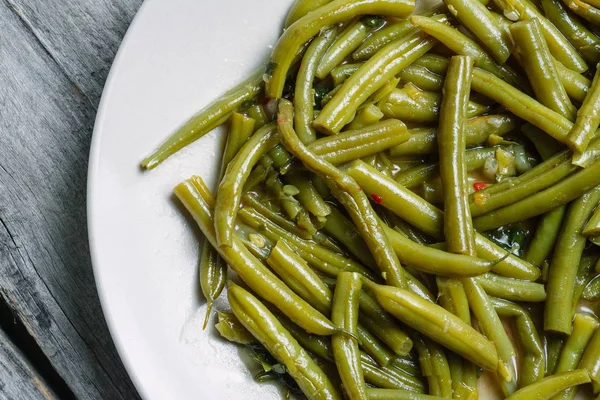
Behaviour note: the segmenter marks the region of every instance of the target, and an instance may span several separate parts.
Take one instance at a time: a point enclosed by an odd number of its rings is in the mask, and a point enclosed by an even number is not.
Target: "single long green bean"
[[[253,167],[264,154],[272,148],[279,140],[275,124],[269,124],[257,131],[244,145],[228,166],[221,182],[219,185],[215,208],[215,222],[217,243],[219,247],[231,247],[236,215],[242,195],[242,191],[245,183]]]
[[[467,56],[453,56],[450,61],[445,79],[438,132],[439,161],[441,182],[444,189],[444,233],[447,244],[447,250],[451,253],[462,254],[470,256],[476,254],[474,233],[468,201],[467,174],[467,169],[465,161],[466,139],[465,130],[465,122],[467,111],[467,105],[470,93],[471,79],[473,68],[473,59]]]
[[[561,351],[555,371],[555,373],[560,373],[575,370],[578,366],[583,356],[585,350],[594,333],[600,325],[600,321],[591,314],[576,313],[573,322],[573,329],[571,334],[566,341]],[[573,399],[576,392],[572,387],[555,396],[555,400],[562,400]]]
[[[334,359],[345,391],[349,399],[354,400],[358,399],[363,400],[367,399],[365,383],[361,365],[358,344],[356,339],[342,334],[335,334],[331,340]],[[357,336],[359,300],[362,282],[359,274],[348,272],[342,272],[338,276],[332,304],[332,322],[337,326]]]
[[[541,0],[541,4],[546,18],[560,30],[570,43],[576,48],[586,61],[594,64],[600,62],[600,39],[585,26],[578,18],[567,11],[560,0]]]
[[[571,99],[580,103],[584,101],[592,81],[582,75],[563,66],[560,62],[556,61],[555,66],[556,68],[562,83],[567,93]]]
[[[314,118],[314,104],[315,102],[313,84],[315,78],[317,66],[326,50],[331,44],[335,38],[336,34],[336,29],[326,29],[317,37],[313,40],[305,53],[299,68],[296,83],[294,94],[295,120],[295,125],[298,136],[303,143],[308,144],[316,139],[316,134],[312,126],[312,122]],[[325,0],[316,0],[323,2]]]
[[[573,121],[575,116],[576,110],[572,104],[565,89],[560,80],[552,57],[541,30],[540,25],[536,18],[532,20],[519,22],[511,25],[510,30],[523,66],[538,101],[550,109]]]
[[[597,69],[594,78],[586,96],[581,106],[577,112],[577,116],[573,127],[569,133],[567,143],[574,152],[581,153],[585,151],[600,125],[600,112],[597,111],[600,109],[600,69]]]
[[[404,69],[400,74],[401,81],[411,83],[418,87],[420,90],[437,92],[442,90],[443,84],[443,77],[432,72],[424,66],[412,64]]]
[[[579,0],[565,0],[566,4],[572,12],[576,14],[580,17],[588,21],[592,24],[596,25],[600,24],[600,9],[593,6],[587,2]]]
[[[151,170],[178,151],[224,123],[228,120],[232,112],[240,106],[245,101],[257,96],[263,88],[262,71],[255,73],[247,80],[241,84],[230,90],[218,99],[189,119],[184,125],[179,128],[168,138],[150,155],[145,158],[140,164],[143,169]]]
[[[566,212],[566,206],[562,206],[550,211],[543,216],[538,224],[535,233],[528,246],[524,256],[524,259],[534,265],[541,267],[544,262],[549,258],[555,246],[563,219]]]
[[[419,35],[414,35],[407,38],[401,38],[391,42],[380,50],[343,83],[339,90],[325,106],[313,124],[315,128],[325,133],[333,134],[338,132],[353,119],[357,109],[372,95],[402,70],[428,51],[435,45],[436,40],[431,38],[424,38]]]
[[[357,61],[364,61],[370,58],[385,45],[396,39],[403,37],[414,29],[413,25],[411,24],[409,20],[404,20],[393,24],[389,24],[371,35],[364,41],[352,55],[352,58]]]
[[[340,399],[341,397],[326,375],[286,329],[278,321],[276,317],[254,296],[239,286],[230,283],[228,290],[228,296],[233,312],[240,321],[275,358],[286,366],[286,371],[292,376],[308,399]]]
[[[402,18],[411,14],[414,9],[414,1],[406,0],[335,0],[320,7],[318,13],[310,13],[300,18],[287,28],[275,46],[271,56],[271,69],[267,75],[267,80],[265,90],[267,97],[278,99],[282,95],[287,75],[295,57],[299,52],[301,47],[319,32],[322,28],[349,20],[356,16],[371,14]]]
[[[474,221],[474,225],[477,230],[484,231],[492,229],[518,221],[525,220],[532,217],[543,214],[567,203],[572,200],[576,199],[590,189],[600,184],[600,161],[595,161],[593,164],[573,174],[554,185],[529,197],[512,204],[483,215],[478,217]]]
[[[490,135],[504,136],[516,129],[518,122],[517,118],[508,114],[492,114],[472,118],[466,121],[465,129],[466,131],[466,147],[472,147],[479,146],[485,143]],[[401,144],[390,149],[390,154],[392,157],[414,155],[423,155],[437,153],[437,129],[433,128],[417,128],[409,130],[410,136],[409,140]]]
[[[378,267],[386,281],[399,286],[404,286],[403,269],[386,236],[366,196],[358,184],[348,175],[340,171],[328,162],[322,160],[303,145],[298,139],[293,129],[293,105],[287,100],[283,99],[279,101],[278,124],[284,143],[293,154],[308,168],[312,170],[325,179],[333,194],[346,209],[359,229],[373,255]]]
[[[590,382],[590,378],[587,371],[581,369],[554,375],[545,378],[524,388],[520,389],[507,398],[507,400],[528,400],[532,399],[541,400],[548,400],[562,391],[570,387]]]
[[[415,61],[414,65],[424,66],[429,70],[439,75],[444,76],[446,72],[449,61],[447,57],[431,53],[429,53],[424,55]]]
[[[591,378],[592,381],[593,393],[600,393],[600,329],[597,329],[591,340],[589,342],[578,367],[586,370]]]
[[[520,20],[518,21],[537,19],[541,26],[545,38],[552,55],[564,65],[573,70],[579,72],[584,72],[589,68],[581,56],[577,51],[554,25],[544,17],[538,8],[528,0],[494,0],[494,3],[503,11],[504,15],[509,15],[511,20]]]
[[[600,187],[596,187],[586,192],[579,198],[569,205],[557,244],[550,268],[547,286],[547,298],[544,315],[544,330],[549,331],[570,334],[572,329],[573,307],[572,303],[574,288],[574,284],[580,259],[586,242],[586,238],[581,233],[585,223],[600,200]]]
[[[409,139],[410,135],[405,124],[400,121],[392,119],[389,119],[384,121],[370,125],[364,128],[356,130],[346,131],[337,135],[322,138],[310,144],[308,147],[315,155],[321,156],[322,159],[336,165],[353,160],[375,154],[404,142]]]
[[[521,302],[543,302],[546,298],[545,288],[543,284],[522,280],[503,277],[492,273],[487,273],[475,278],[475,280],[488,295],[498,297],[503,299]]]
[[[487,49],[499,63],[505,63],[511,54],[512,47],[509,33],[504,31],[502,27],[485,5],[476,0],[444,0],[451,14],[461,22]]]
[[[207,302],[206,316],[203,325],[203,329],[205,329],[210,318],[214,302],[222,292],[226,284],[227,267],[219,257],[215,249],[213,249],[209,241],[205,239],[202,243],[199,266],[200,286],[203,294]]]

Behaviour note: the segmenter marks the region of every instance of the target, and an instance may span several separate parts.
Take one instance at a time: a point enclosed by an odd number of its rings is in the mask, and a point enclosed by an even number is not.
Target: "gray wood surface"
[[[131,399],[137,395],[115,351],[99,305],[89,257],[86,226],[86,178],[89,147],[96,109],[107,73],[123,36],[142,0],[2,0],[0,4],[0,295],[31,334],[56,371],[76,396],[83,399]],[[0,354],[0,382],[6,379],[3,360]],[[45,398],[42,390],[37,395],[26,398]],[[24,389],[30,383],[23,381]]]

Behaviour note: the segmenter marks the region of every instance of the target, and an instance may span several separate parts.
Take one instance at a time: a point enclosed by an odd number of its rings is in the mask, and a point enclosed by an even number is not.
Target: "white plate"
[[[187,0],[146,0],[128,32],[115,61],[105,88],[96,122],[89,165],[88,202],[89,235],[92,259],[99,294],[112,336],[126,367],[141,395],[147,399],[280,399],[281,395],[275,385],[256,385],[240,356],[238,348],[219,339],[212,329],[200,330],[205,308],[197,283],[198,232],[185,218],[170,195],[176,184],[194,174],[201,175],[213,187],[216,179],[217,154],[222,144],[222,132],[216,131],[177,154],[150,173],[142,173],[138,167],[139,162],[179,125],[217,96],[255,70],[268,56],[281,30],[281,24],[292,0],[229,0],[209,1]]]

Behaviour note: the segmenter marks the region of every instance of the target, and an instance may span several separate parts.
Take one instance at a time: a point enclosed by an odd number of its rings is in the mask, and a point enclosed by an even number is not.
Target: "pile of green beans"
[[[215,195],[197,175],[177,184],[174,193],[204,233],[198,266],[201,292],[207,302],[203,330],[217,311],[216,330],[225,340],[269,353],[277,366],[266,366],[258,378],[277,377],[309,399],[492,399],[486,390],[512,400],[593,398],[600,394],[600,223],[600,0],[445,0],[438,7],[415,14],[415,0],[295,0],[267,66],[192,117],[141,163],[142,170],[154,169],[176,152],[220,126],[227,135]],[[478,385],[482,369],[490,377],[493,388]],[[226,289],[229,306],[216,301]]]

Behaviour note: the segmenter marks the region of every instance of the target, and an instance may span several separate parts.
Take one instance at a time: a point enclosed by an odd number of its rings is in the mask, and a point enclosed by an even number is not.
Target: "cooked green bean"
[[[554,25],[544,17],[536,6],[528,0],[494,0],[494,3],[503,11],[504,15],[509,17],[513,21],[517,20],[522,21],[537,19],[541,26],[542,31],[552,55],[564,65],[573,70],[579,72],[584,72],[589,68],[581,56],[577,51]]]
[[[294,379],[308,399],[340,399],[341,397],[327,376],[269,310],[254,296],[239,286],[231,283],[228,288],[228,294],[229,302],[235,315],[240,321],[275,358],[286,366],[286,370]]]
[[[539,283],[517,279],[507,278],[491,273],[487,273],[475,278],[475,280],[484,290],[488,295],[498,297],[503,299],[521,302],[541,302],[545,301],[546,295],[544,285]]]
[[[592,302],[600,300],[600,276],[596,276],[595,278],[590,281],[584,289],[582,293],[581,297],[586,300]]]
[[[389,367],[391,366],[381,368],[377,366],[375,362],[371,360],[363,354],[361,354],[361,363],[366,383],[379,387],[387,389],[404,390],[416,393],[423,393],[425,390],[422,382],[418,379],[395,369]]]
[[[564,87],[560,80],[552,57],[541,30],[540,24],[536,18],[528,21],[517,22],[511,25],[510,31],[516,44],[516,48],[529,80],[538,101],[545,106],[572,121],[575,119],[576,109],[572,104]]]
[[[538,381],[544,377],[545,355],[543,346],[534,323],[528,313],[521,307],[513,303],[504,300],[493,298],[490,299],[499,317],[504,318],[509,317],[514,319],[514,324],[517,339],[520,344],[523,354],[521,361],[519,379],[519,388],[525,387]]]
[[[600,393],[600,329],[597,329],[591,340],[589,342],[578,367],[587,370],[592,381],[593,391],[595,393]]]
[[[565,2],[571,11],[576,14],[580,17],[596,25],[600,24],[600,9],[580,0],[566,0]]]
[[[430,70],[423,66],[413,64],[405,68],[400,74],[401,81],[411,83],[418,87],[420,89],[426,91],[432,91],[434,92],[441,91],[443,84],[443,77],[430,71]]]
[[[442,397],[416,393],[408,391],[397,389],[389,389],[371,388],[367,388],[367,395],[370,400],[441,400]]]
[[[214,302],[219,296],[225,287],[227,271],[227,267],[219,257],[217,252],[212,247],[209,241],[205,239],[201,247],[200,259],[199,266],[200,284],[202,292],[207,302],[206,316],[203,325],[203,329],[205,329],[210,318]]]
[[[322,138],[308,146],[309,150],[326,161],[336,165],[378,153],[408,140],[410,136],[405,124],[400,121],[392,119],[389,119],[382,122],[370,125],[362,129],[346,131],[337,135]]]
[[[189,119],[184,125],[179,128],[168,138],[150,155],[141,162],[141,168],[150,170],[156,167],[166,159],[184,147],[188,145],[224,123],[228,120],[232,112],[240,106],[245,101],[257,96],[263,87],[262,71],[255,73],[247,80],[241,84],[230,90],[218,99]]]
[[[215,208],[215,222],[217,243],[219,247],[231,247],[236,215],[242,195],[243,187],[251,171],[253,166],[257,163],[261,156],[271,149],[279,140],[275,124],[269,124],[256,132],[244,145],[228,166],[226,171],[219,185]]]
[[[284,186],[280,179],[279,175],[277,173],[271,172],[265,181],[265,187],[269,196],[279,203],[285,214],[293,221],[297,221],[299,214],[305,211],[296,198],[284,191]]]
[[[391,42],[380,50],[370,59],[366,62],[349,78],[344,82],[339,90],[325,106],[312,125],[321,132],[332,134],[337,133],[352,120],[356,111],[367,99],[407,66],[431,49],[437,42],[431,38],[422,38],[419,34],[406,38],[401,38]]]
[[[241,149],[243,145],[254,132],[256,121],[252,117],[247,117],[240,113],[234,112],[231,117],[230,128],[222,158],[220,178],[223,176],[229,163]]]
[[[500,385],[504,393],[505,397],[511,395],[517,388],[516,353],[514,348],[490,299],[478,283],[472,278],[462,279],[463,286],[468,299],[471,310],[476,318],[480,328],[484,334],[495,346],[500,361],[500,365],[497,371],[500,377]]]
[[[449,62],[448,58],[435,54],[429,53],[424,55],[415,61],[413,65],[423,66],[434,73],[444,76],[446,72]]]
[[[295,0],[285,20],[284,27],[287,28],[299,19],[303,17],[307,14],[332,1],[333,0]]]
[[[218,247],[219,252],[225,261],[253,291],[266,298],[286,315],[293,319],[300,326],[310,332],[325,335],[330,335],[338,331],[329,320],[292,291],[278,278],[246,249],[239,239],[234,235],[231,247]],[[202,198],[208,194],[197,188],[204,185],[201,178],[194,177],[176,186],[174,190],[175,194],[192,215],[207,239],[216,249],[216,234],[213,219],[213,212],[214,200]]]
[[[264,110],[262,105],[257,103],[253,103],[255,104],[250,105],[246,110],[250,118],[254,119],[256,121],[255,126],[256,130],[261,128],[270,122]]]
[[[356,339],[340,333],[333,335],[331,341],[334,359],[346,394],[349,399],[367,399],[365,383],[361,366],[358,343]],[[338,327],[357,336],[359,300],[362,282],[359,274],[348,272],[342,272],[338,276],[332,304],[332,322]]]
[[[439,386],[440,396],[447,399],[451,399],[453,390],[451,374],[447,358],[441,346],[431,340],[428,344],[431,356],[431,364],[433,372],[436,375]]]
[[[421,298],[407,290],[388,286],[377,285],[371,282],[365,283],[375,294],[381,306],[404,323],[447,348],[487,370],[495,371],[499,368],[499,363],[496,350],[493,344],[458,317],[439,306]]]
[[[403,37],[412,31],[414,27],[409,20],[404,20],[393,24],[390,24],[386,26],[369,36],[352,55],[352,58],[357,61],[364,61],[370,58],[385,45],[396,39]]]
[[[579,73],[571,70],[563,66],[560,62],[556,61],[555,66],[556,68],[562,83],[570,98],[580,103],[584,101],[592,81],[590,80]]]
[[[465,161],[466,140],[465,129],[465,121],[467,113],[467,105],[470,93],[470,84],[473,68],[473,59],[467,56],[453,56],[450,61],[444,83],[443,100],[441,104],[439,125],[437,138],[439,151],[439,158],[441,182],[444,189],[444,233],[447,244],[447,250],[451,253],[462,254],[470,256],[475,254],[475,242],[473,226],[468,202],[467,169]]]
[[[406,221],[430,236],[441,239],[443,235],[443,213],[438,209],[425,201],[415,194],[361,161],[351,162],[344,171],[355,179],[364,191],[371,196],[375,194],[381,201],[381,205],[387,208]],[[539,271],[530,264],[512,255],[507,256],[505,251],[481,235],[476,233],[477,256],[485,260],[498,261],[491,270],[501,275],[519,279],[536,280],[539,276]]]
[[[218,311],[218,321],[215,325],[215,327],[221,336],[231,342],[242,344],[246,345],[257,341],[252,335],[241,323],[233,313],[229,312],[224,312]]]
[[[577,272],[575,279],[574,286],[573,297],[572,302],[574,311],[576,311],[580,299],[586,286],[595,275],[594,268],[595,265],[598,260],[598,256],[590,255],[583,255],[578,267]]]
[[[340,85],[361,67],[363,63],[353,63],[351,64],[343,64],[333,69],[330,73],[331,77],[332,77],[333,83],[336,87]]]
[[[600,108],[600,69],[597,69],[594,78],[586,96],[581,106],[577,112],[575,123],[568,136],[567,143],[574,152],[582,153],[587,147],[594,136],[600,124],[600,114],[598,111]]]
[[[475,67],[473,78],[472,86],[474,90],[496,101],[504,106],[512,113],[538,127],[559,141],[564,142],[572,125],[568,119],[544,106],[534,99],[490,73]]]
[[[331,213],[331,208],[323,199],[306,176],[306,175],[299,171],[293,171],[286,175],[286,180],[298,190],[296,196],[301,205],[309,211],[313,215],[317,217],[325,217]]]
[[[501,79],[505,80],[513,85],[524,86],[523,78],[519,77],[509,66],[499,64],[483,49],[474,41],[465,35],[454,29],[450,26],[427,17],[419,16],[412,16],[411,21],[414,25],[420,27],[423,31],[437,39],[451,50],[457,54],[472,57],[475,63],[475,65],[497,76]]]
[[[529,400],[533,398],[537,400],[548,400],[562,391],[570,387],[590,382],[590,378],[588,374],[585,370],[580,369],[574,371],[558,374],[544,378],[537,382],[518,390],[505,400]]]
[[[294,120],[297,133],[300,139],[303,143],[308,144],[316,140],[316,134],[312,126],[312,122],[314,118],[314,112],[315,98],[313,86],[313,82],[315,78],[317,66],[326,50],[331,44],[335,38],[336,29],[326,29],[317,37],[313,40],[305,53],[300,65],[298,72],[294,94],[295,120]]]
[[[354,224],[339,211],[335,208],[331,208],[331,214],[327,216],[327,220],[324,226],[324,230],[330,235],[342,244],[360,261],[371,268],[376,268],[375,260],[373,258],[366,244]]]
[[[566,341],[563,347],[555,370],[555,374],[564,372],[571,371],[577,368],[581,360],[586,347],[594,333],[600,325],[600,321],[595,317],[589,314],[580,313],[576,313],[573,322],[573,331]],[[576,392],[573,388],[569,388],[554,397],[557,400],[573,399]]]
[[[341,64],[353,51],[357,49],[367,36],[369,32],[372,28],[378,28],[377,24],[374,26],[367,26],[360,18],[357,22],[352,23],[343,30],[328,49],[322,57],[318,65],[316,72],[316,76],[320,79],[324,79],[333,69]],[[379,26],[384,22],[379,19]]]
[[[299,141],[293,129],[293,105],[287,100],[283,99],[279,101],[278,122],[279,129],[285,144],[288,148],[305,166],[325,179],[334,195],[346,209],[359,229],[374,257],[384,279],[388,282],[398,286],[404,286],[403,269],[386,236],[366,196],[354,179],[339,170],[329,163],[316,156]]]
[[[380,109],[374,104],[369,103],[362,106],[358,109],[354,118],[345,128],[346,131],[351,130],[359,130],[365,128],[370,125],[378,123],[384,116]]]
[[[383,367],[386,366],[397,356],[389,350],[387,346],[380,341],[377,337],[362,325],[358,324],[357,329],[357,335],[360,340],[360,347],[377,362],[377,364]]]
[[[595,236],[600,234],[600,207],[596,207],[590,219],[587,223],[582,232],[584,235],[589,236]]]
[[[424,338],[416,335],[414,341],[415,347],[419,356],[419,363],[421,367],[421,371],[422,375],[426,378],[428,382],[429,394],[436,396],[441,396],[441,392],[438,377],[434,374],[431,354],[428,345],[430,342]]]
[[[593,33],[575,16],[566,10],[560,0],[541,0],[541,5],[547,19],[560,30],[567,40],[576,48],[586,61],[595,64],[600,62],[600,39]]]
[[[600,200],[600,185],[588,191],[569,205],[557,244],[550,268],[547,286],[547,298],[544,315],[544,330],[567,334],[571,334],[573,309],[572,301],[577,268],[587,239],[582,235],[581,231],[592,212]],[[588,167],[584,171],[592,168]]]
[[[430,92],[422,91],[410,82],[402,88],[393,90],[387,98],[380,104],[380,108],[386,117],[391,118],[397,118],[406,122],[429,123],[438,121],[442,97],[441,93]],[[487,106],[468,101],[467,116],[468,118],[483,114],[489,110]]]
[[[547,354],[546,371],[544,375],[549,376],[553,374],[560,355],[560,352],[564,344],[565,339],[561,336],[553,334],[549,332],[545,336],[546,356]]]
[[[414,9],[414,1],[408,0],[335,0],[320,7],[318,13],[310,13],[300,18],[285,30],[275,46],[271,56],[270,70],[266,75],[267,79],[265,89],[267,97],[278,99],[282,96],[287,74],[293,62],[301,47],[319,32],[322,28],[349,20],[355,16],[369,14],[402,18],[411,14]]]
[[[472,147],[479,146],[485,143],[489,136],[493,134],[500,136],[506,135],[516,129],[518,121],[516,117],[506,114],[494,114],[488,115],[480,116],[467,120],[465,125],[466,135],[466,143],[467,147]],[[431,154],[437,152],[437,129],[433,128],[417,128],[415,129],[409,129],[410,137],[407,141],[390,149],[390,154],[392,157],[414,155],[422,155]]]
[[[487,49],[499,63],[505,63],[511,54],[511,44],[510,35],[506,32],[484,4],[476,0],[445,0],[444,2],[451,14],[461,22]]]
[[[532,217],[543,214],[581,196],[588,190],[600,184],[600,160],[599,160],[548,188],[520,201],[480,216],[474,219],[474,225],[476,229],[483,231],[492,229],[518,221],[525,220]]]

